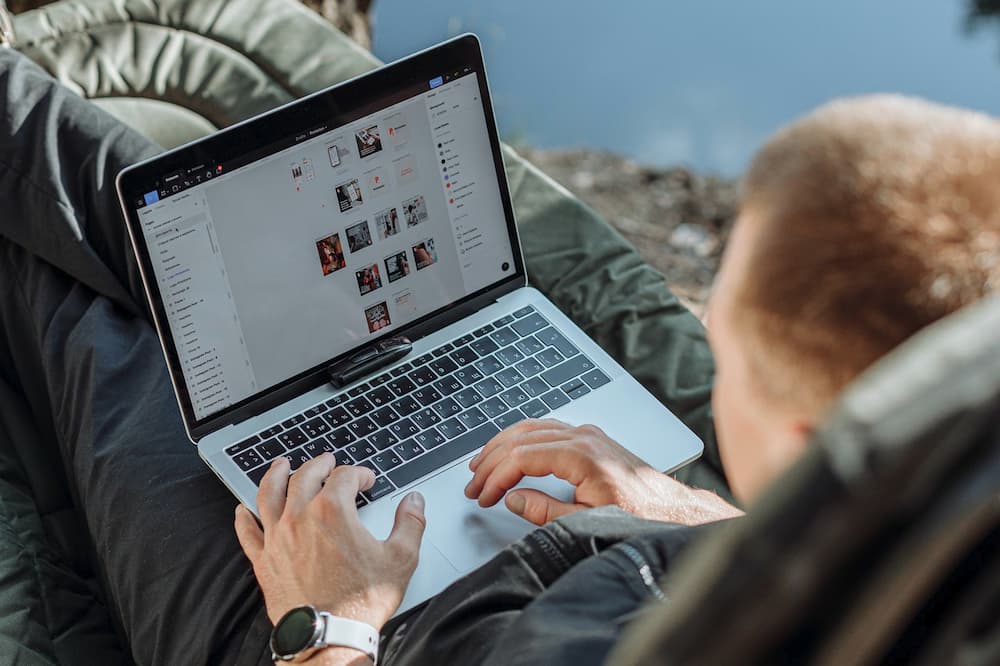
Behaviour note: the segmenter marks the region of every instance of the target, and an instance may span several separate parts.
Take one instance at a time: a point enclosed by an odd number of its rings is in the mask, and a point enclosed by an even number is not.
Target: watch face
[[[277,655],[283,657],[291,657],[313,645],[319,637],[320,625],[319,613],[312,606],[304,606],[292,610],[282,617],[275,626],[271,639],[271,649]]]

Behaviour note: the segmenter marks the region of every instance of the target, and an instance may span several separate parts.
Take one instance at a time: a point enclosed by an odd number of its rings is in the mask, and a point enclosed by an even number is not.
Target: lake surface
[[[686,164],[700,170],[735,176],[743,170],[754,150],[780,125],[833,97],[874,92],[899,92],[1000,114],[1000,26],[989,26],[970,34],[965,31],[965,0],[787,0],[721,1],[620,0],[601,3],[575,0],[375,0],[373,52],[387,62],[464,31],[476,32],[482,40],[501,133],[505,138],[541,147],[583,146],[613,150],[649,164]]]

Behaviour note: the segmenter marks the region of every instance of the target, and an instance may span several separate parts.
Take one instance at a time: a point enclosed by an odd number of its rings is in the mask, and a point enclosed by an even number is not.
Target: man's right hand
[[[554,420],[529,420],[521,422],[495,436],[469,464],[475,476],[465,489],[466,495],[484,507],[493,506],[507,493],[506,506],[513,512],[538,525],[575,511],[596,506],[614,505],[640,517],[688,525],[696,525],[743,514],[711,492],[690,488],[651,467],[592,425],[576,427]],[[526,476],[539,477],[551,474],[575,486],[574,502],[566,503],[533,489],[510,490]]]

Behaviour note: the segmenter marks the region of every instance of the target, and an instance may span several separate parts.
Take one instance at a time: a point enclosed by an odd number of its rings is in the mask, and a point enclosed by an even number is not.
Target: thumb
[[[505,501],[507,508],[514,513],[537,525],[541,525],[567,514],[578,511],[587,507],[581,504],[566,503],[555,499],[549,495],[540,491],[532,489],[521,489],[508,494]]]
[[[426,524],[424,512],[424,497],[418,492],[412,492],[405,497],[397,507],[394,526],[386,541],[389,544],[393,544],[407,552],[412,554],[415,561],[419,552],[419,548]]]

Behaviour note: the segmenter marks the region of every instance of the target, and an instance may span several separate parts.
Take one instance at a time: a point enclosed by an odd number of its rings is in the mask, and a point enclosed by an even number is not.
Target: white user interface
[[[152,192],[138,215],[195,416],[199,420],[486,287],[515,272],[514,259],[476,73],[468,74],[338,128],[322,132],[228,173],[218,173],[197,186],[160,198]]]

